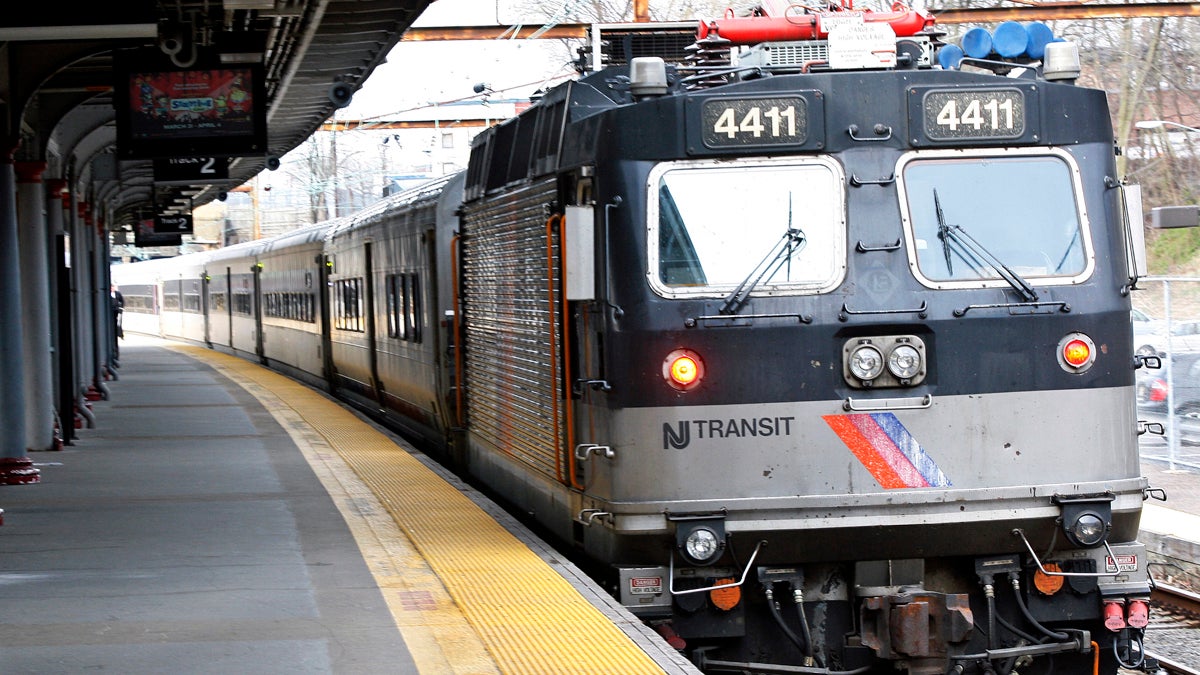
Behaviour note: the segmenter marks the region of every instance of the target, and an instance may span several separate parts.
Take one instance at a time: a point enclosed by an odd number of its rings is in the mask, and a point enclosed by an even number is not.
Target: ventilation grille
[[[661,57],[668,63],[682,64],[688,55],[687,48],[696,42],[696,24],[691,22],[664,27],[657,23],[653,30],[644,25],[628,24],[598,27],[604,66],[627,65],[633,58],[654,56]]]
[[[546,222],[549,214],[546,206],[557,197],[553,179],[497,195],[467,207],[463,217],[462,260],[462,309],[466,325],[465,376],[467,407],[473,445],[517,459],[556,481],[564,478],[557,430],[562,429],[561,364],[551,345],[561,346],[560,314],[550,302],[550,284],[555,288],[555,305],[561,306],[560,252],[557,234],[552,237],[548,261]]]
[[[812,40],[801,42],[775,43],[765,43],[757,46],[739,56],[740,65],[777,66],[802,66],[808,63],[819,62],[823,63],[828,61],[829,53],[828,42],[824,40]]]

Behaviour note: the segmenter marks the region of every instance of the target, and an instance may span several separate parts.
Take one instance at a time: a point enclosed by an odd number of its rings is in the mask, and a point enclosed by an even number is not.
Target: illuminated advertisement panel
[[[259,155],[266,153],[265,97],[261,64],[216,64],[206,67],[177,68],[152,57],[146,59],[124,58],[118,72],[115,102],[117,106],[118,152],[125,159],[169,157]]]

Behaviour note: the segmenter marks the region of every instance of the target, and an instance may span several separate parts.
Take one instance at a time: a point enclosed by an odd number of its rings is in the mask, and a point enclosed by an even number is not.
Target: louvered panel
[[[548,275],[553,275],[555,305],[561,306],[558,236],[554,236],[551,265],[547,260],[546,222],[557,191],[553,179],[483,200],[464,210],[461,267],[465,341],[465,373],[467,409],[473,441],[518,459],[552,479],[561,480],[560,441],[555,431],[562,428],[561,371],[555,351],[561,343],[561,318],[551,305]]]

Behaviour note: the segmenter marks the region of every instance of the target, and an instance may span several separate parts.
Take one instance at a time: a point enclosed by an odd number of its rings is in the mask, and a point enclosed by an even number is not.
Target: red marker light
[[[1063,347],[1063,356],[1065,361],[1070,365],[1076,368],[1081,367],[1088,363],[1091,357],[1091,350],[1088,344],[1079,339],[1072,339]]]
[[[1095,364],[1097,356],[1097,345],[1089,336],[1081,332],[1074,332],[1066,335],[1059,341],[1057,357],[1060,366],[1069,373],[1076,374],[1081,374],[1086,372]]]
[[[697,362],[689,356],[680,356],[673,361],[671,365],[671,379],[680,385],[687,386],[692,384],[698,376],[699,370]]]
[[[688,390],[697,386],[704,375],[704,367],[699,355],[690,350],[680,349],[669,353],[663,363],[663,375],[669,385],[680,390]]]

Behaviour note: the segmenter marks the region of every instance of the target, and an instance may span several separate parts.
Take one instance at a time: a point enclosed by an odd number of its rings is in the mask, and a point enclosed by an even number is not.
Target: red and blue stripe
[[[838,415],[826,415],[823,419],[884,489],[936,487],[948,487],[952,484],[934,461],[893,413],[881,413]]]

